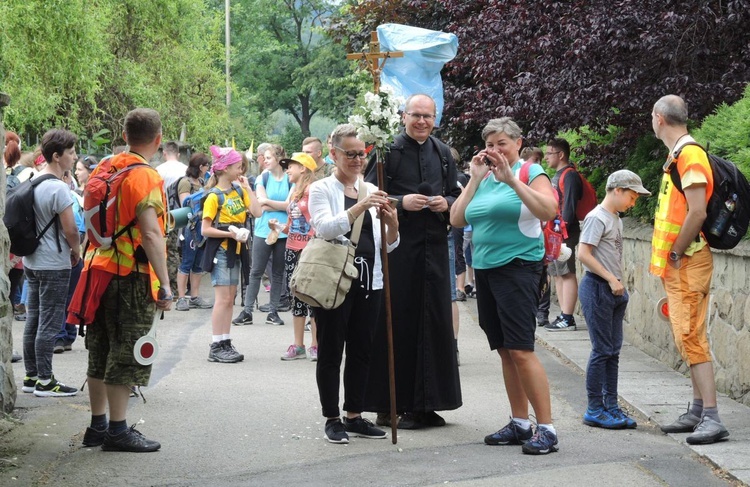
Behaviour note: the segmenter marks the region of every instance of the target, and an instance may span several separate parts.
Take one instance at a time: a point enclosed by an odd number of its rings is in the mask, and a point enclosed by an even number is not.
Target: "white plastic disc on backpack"
[[[667,297],[663,297],[658,301],[656,306],[657,310],[657,315],[663,320],[668,322],[670,321],[669,314],[669,310],[668,301]]]

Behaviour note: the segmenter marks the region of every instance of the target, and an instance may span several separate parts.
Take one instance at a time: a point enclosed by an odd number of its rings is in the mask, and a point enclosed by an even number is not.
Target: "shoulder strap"
[[[355,247],[358,242],[360,235],[364,219],[364,213],[370,210],[367,210],[358,216],[353,225],[350,240]],[[364,181],[360,181],[360,187],[358,197],[358,202],[362,201],[369,193],[369,191]]]
[[[672,155],[673,160],[669,167],[669,173],[673,184],[678,191],[684,195],[681,182],[681,177],[678,171],[677,166],[677,161],[683,149],[687,146],[691,145],[700,147],[704,151],[708,158],[708,153],[706,149],[701,145],[695,142],[688,142],[683,145],[680,148],[676,153]],[[710,164],[710,158],[709,161]]]
[[[437,149],[441,160],[442,179],[443,197],[448,193],[448,168],[450,151],[448,146],[434,136],[430,134],[430,138]]]
[[[55,214],[49,221],[42,230],[36,237],[38,243],[44,235],[54,223],[56,231],[57,239],[56,237],[58,252],[62,252],[62,248],[59,239],[59,214]],[[35,189],[37,185],[38,186],[41,182],[52,179],[57,179],[56,175],[50,174],[45,174],[30,180],[30,183],[32,187],[32,193]]]

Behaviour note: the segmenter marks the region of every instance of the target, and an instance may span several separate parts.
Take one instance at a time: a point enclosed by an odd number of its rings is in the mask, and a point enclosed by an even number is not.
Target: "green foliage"
[[[274,137],[273,142],[280,144],[285,149],[287,156],[291,156],[292,152],[297,152],[301,150],[301,141],[305,138],[299,125],[293,121],[289,121],[286,125],[282,133]]]
[[[629,215],[644,221],[652,221],[658,201],[658,192],[663,173],[662,167],[667,155],[667,150],[663,143],[653,135],[650,134],[639,139],[626,160],[625,167],[639,175],[645,187],[653,194],[649,197],[639,197],[636,204],[630,211]]]
[[[743,97],[732,105],[723,104],[718,107],[713,114],[705,118],[700,128],[692,133],[696,140],[704,145],[708,144],[710,151],[735,163],[745,175],[750,175],[750,83],[745,89]]]

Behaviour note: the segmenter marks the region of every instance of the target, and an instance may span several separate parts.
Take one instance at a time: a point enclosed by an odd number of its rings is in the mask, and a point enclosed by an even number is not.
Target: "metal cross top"
[[[403,57],[403,52],[397,51],[392,51],[380,52],[380,44],[377,33],[374,30],[371,34],[371,40],[369,44],[369,52],[355,53],[347,54],[347,60],[364,60],[367,64],[368,69],[373,77],[374,89],[374,93],[379,93],[380,83],[380,75],[384,64],[388,58],[392,58]]]

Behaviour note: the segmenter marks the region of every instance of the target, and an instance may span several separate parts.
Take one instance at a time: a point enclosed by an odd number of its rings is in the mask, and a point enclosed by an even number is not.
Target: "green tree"
[[[335,9],[332,2],[325,0],[242,0],[233,2],[231,21],[233,53],[232,76],[238,85],[253,96],[249,103],[265,116],[279,109],[293,116],[304,136],[310,135],[310,121],[317,114],[340,118],[342,112],[347,112],[356,97],[357,84],[341,83],[355,68],[354,63],[346,61],[344,48],[333,42],[321,28]]]

